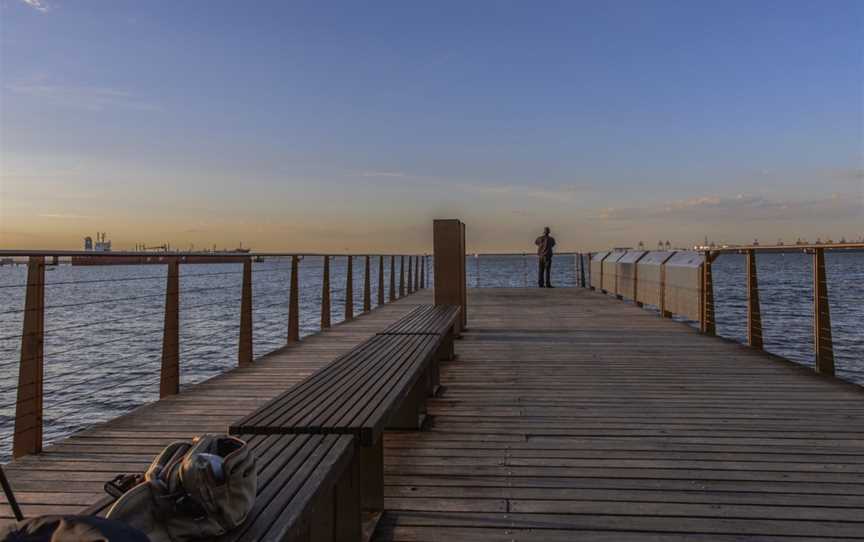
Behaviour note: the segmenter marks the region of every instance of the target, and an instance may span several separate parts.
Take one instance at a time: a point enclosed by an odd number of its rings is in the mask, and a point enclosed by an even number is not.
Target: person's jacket
[[[555,239],[548,235],[543,235],[536,239],[535,243],[538,247],[537,254],[542,257],[552,257],[553,253],[553,248],[555,245]]]

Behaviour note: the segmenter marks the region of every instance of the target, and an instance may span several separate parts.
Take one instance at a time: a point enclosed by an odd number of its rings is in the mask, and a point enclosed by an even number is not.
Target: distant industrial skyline
[[[589,250],[669,240],[676,246],[693,246],[708,238],[731,243],[857,238],[864,234],[864,4],[855,1],[813,2],[539,2],[333,3],[120,1],[0,0],[0,247],[76,249],[97,231],[107,231],[116,248],[132,248],[137,243],[231,247],[241,243],[256,250],[385,252],[431,250],[431,219],[457,217],[468,223],[470,252],[529,251],[542,226],[550,226],[562,250]]]

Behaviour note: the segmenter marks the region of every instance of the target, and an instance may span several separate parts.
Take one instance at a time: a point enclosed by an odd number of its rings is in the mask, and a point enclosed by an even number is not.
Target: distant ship
[[[243,256],[236,256],[236,254],[249,254],[252,249],[243,247],[241,242],[239,248],[220,250],[215,249],[196,254],[170,250],[170,246],[166,244],[156,247],[150,247],[142,246],[147,254],[114,254],[112,250],[112,243],[105,232],[97,232],[95,243],[92,237],[88,236],[84,238],[84,251],[94,253],[94,255],[79,255],[71,257],[71,264],[75,266],[116,265],[133,265],[166,264],[172,259],[176,257],[180,258],[181,263],[236,263],[244,260]],[[157,249],[152,252],[147,252],[152,249]],[[111,255],[105,255],[105,253],[112,253]]]

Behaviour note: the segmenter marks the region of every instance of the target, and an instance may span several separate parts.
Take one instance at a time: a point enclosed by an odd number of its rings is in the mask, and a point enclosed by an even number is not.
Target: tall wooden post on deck
[[[749,249],[746,253],[747,281],[747,327],[748,343],[750,347],[759,350],[763,349],[763,340],[761,314],[759,296],[756,257],[755,250]]]
[[[814,280],[813,293],[814,297],[813,310],[814,334],[815,366],[816,371],[823,374],[834,375],[835,373],[832,336],[825,260],[823,248],[815,248],[813,262],[813,274]]]
[[[396,300],[395,279],[395,256],[391,254],[390,259],[389,296],[389,301],[392,302]]]
[[[45,257],[35,256],[29,258],[22,333],[13,444],[13,457],[17,458],[29,454],[37,454],[42,451],[43,425],[44,327],[45,297]]]
[[[330,293],[330,283],[329,260],[329,256],[324,256],[323,265],[322,291],[321,310],[321,328],[322,330],[330,328],[331,324]]]
[[[420,275],[420,289],[426,289],[426,278],[425,274],[427,263],[426,255],[425,254],[419,257],[421,262]]]
[[[435,220],[433,224],[433,239],[434,253],[433,257],[434,273],[434,304],[439,305],[456,305],[462,308],[462,328],[467,327],[467,296],[465,266],[465,226],[460,220],[454,219],[445,220]]]
[[[377,296],[378,306],[384,305],[385,301],[385,296],[384,289],[385,285],[384,276],[384,257],[382,254],[379,258],[378,283],[378,287]]]
[[[175,257],[170,259],[168,263],[166,285],[164,316],[160,384],[160,399],[179,393],[179,259]]]
[[[347,321],[353,319],[353,301],[354,303],[353,294],[353,256],[349,255],[347,259],[346,282],[345,293],[344,320]]]
[[[405,295],[405,259],[404,255],[400,256],[399,281],[399,298],[403,298]]]
[[[240,323],[239,343],[238,352],[238,363],[240,366],[251,364],[253,359],[253,342],[252,319],[252,261],[250,257],[243,260],[242,289]]]
[[[419,291],[420,287],[420,256],[414,256],[415,263],[414,272],[414,290],[415,292]]]
[[[715,319],[712,262],[713,260],[711,251],[704,251],[704,257],[702,283],[702,306],[700,328],[703,333],[710,335],[714,335],[716,331]]]
[[[585,289],[586,285],[585,263],[584,255],[580,253],[578,256],[580,264],[580,275],[581,287]]]
[[[371,288],[370,265],[370,256],[366,254],[364,265],[364,286],[363,309],[364,312],[369,312],[371,309]]]
[[[291,264],[291,273],[289,294],[287,342],[291,343],[299,341],[299,279],[298,275],[299,267],[299,257],[293,254]]]
[[[412,281],[413,273],[413,257],[408,255],[408,261],[407,284],[407,294],[409,295],[413,293],[413,279]],[[404,263],[404,258],[403,261]]]

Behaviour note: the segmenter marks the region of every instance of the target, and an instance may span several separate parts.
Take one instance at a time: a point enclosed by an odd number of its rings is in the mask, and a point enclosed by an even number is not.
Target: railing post
[[[586,288],[585,260],[582,253],[579,253],[580,269],[580,279],[582,288]]]
[[[434,252],[433,256],[434,274],[434,304],[439,305],[456,305],[462,307],[462,328],[466,327],[466,304],[465,245],[465,226],[460,220],[434,220],[433,225],[433,240]]]
[[[299,257],[293,254],[291,264],[291,273],[289,293],[288,319],[287,342],[289,343],[298,342],[300,338],[299,335],[299,279],[298,275],[299,267]]]
[[[346,321],[353,319],[353,275],[353,256],[347,255],[347,262],[346,279],[345,296],[344,319]]]
[[[389,296],[389,301],[392,302],[396,300],[395,279],[395,256],[391,254],[390,259]]]
[[[385,304],[385,292],[384,290],[385,286],[384,271],[384,257],[382,254],[379,258],[378,285],[377,298],[378,306],[381,306]]]
[[[238,354],[238,364],[241,366],[251,364],[253,359],[252,307],[252,261],[250,257],[243,260],[242,289],[240,323],[239,343]]]
[[[750,249],[746,251],[747,283],[747,312],[748,318],[747,323],[748,341],[749,347],[760,350],[763,349],[763,340],[761,314],[759,298],[757,270],[756,255],[755,250]]]
[[[814,280],[813,293],[814,297],[813,310],[814,334],[815,366],[816,371],[822,374],[835,375],[831,324],[825,261],[823,248],[815,248],[813,262],[813,274]]]
[[[408,256],[408,261],[407,284],[407,294],[409,295],[413,293],[413,279],[412,281],[413,273],[412,275],[413,270],[413,266],[412,264],[413,260],[413,256]],[[403,261],[404,263],[404,258]]]
[[[330,295],[330,283],[329,260],[329,256],[324,256],[323,265],[322,293],[321,302],[321,328],[322,330],[330,328],[331,324]]]
[[[714,312],[714,299],[713,284],[712,261],[712,253],[709,251],[704,251],[704,259],[702,281],[702,306],[700,328],[703,333],[710,335],[714,335],[716,331]]]
[[[403,254],[400,258],[399,281],[399,298],[403,298],[405,295],[405,258]]]
[[[370,256],[366,254],[364,265],[364,288],[363,307],[363,311],[367,312],[371,311],[371,288],[370,265]]]
[[[29,454],[37,454],[42,451],[43,419],[44,332],[45,290],[45,257],[29,257],[22,333],[19,372],[13,442],[13,457],[17,458]]]
[[[160,399],[179,393],[179,369],[179,258],[171,258],[168,263],[166,285],[163,334],[160,382]]]
[[[425,253],[419,257],[422,267],[420,268],[420,272],[419,285],[420,289],[426,289],[426,281],[425,272],[427,264]]]

